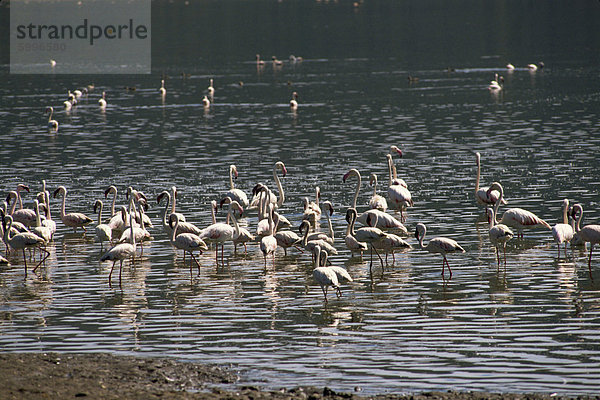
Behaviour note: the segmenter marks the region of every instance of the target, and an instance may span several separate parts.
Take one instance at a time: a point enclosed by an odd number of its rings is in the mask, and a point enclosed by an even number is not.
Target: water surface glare
[[[301,64],[274,71],[269,64],[260,72],[249,60],[224,61],[217,74],[197,66],[186,80],[171,66],[164,103],[158,94],[159,76],[96,78],[96,89],[69,114],[60,108],[66,91],[90,83],[87,77],[6,77],[0,85],[2,136],[0,179],[5,194],[23,181],[36,193],[45,178],[51,191],[60,185],[68,187],[67,209],[92,215],[93,204],[112,183],[120,189],[117,204],[125,204],[124,190],[130,184],[148,194],[154,240],[144,246],[143,255],[134,266],[124,265],[122,287],[108,285],[109,263],[98,263],[102,252],[92,233],[75,235],[59,221],[59,202],[50,202],[58,228],[46,265],[24,280],[21,255],[11,254],[12,265],[0,267],[0,351],[106,352],[157,356],[238,366],[245,371],[244,379],[269,386],[324,385],[348,391],[359,385],[366,393],[393,391],[453,390],[530,391],[592,394],[600,385],[600,256],[594,257],[590,274],[584,249],[576,249],[559,258],[550,231],[536,230],[508,243],[506,268],[498,268],[482,213],[474,204],[475,150],[482,153],[482,184],[502,181],[510,206],[527,208],[554,225],[560,219],[562,198],[583,204],[588,224],[598,221],[600,73],[598,67],[556,65],[534,74],[521,69],[506,77],[505,90],[496,97],[487,91],[488,82],[503,66],[493,59],[484,67],[465,65],[451,72],[426,66],[409,72],[420,77],[418,84],[406,82],[407,69],[392,59],[307,59]],[[259,180],[274,188],[272,166],[278,160],[284,160],[289,174],[282,180],[287,199],[281,210],[297,228],[302,216],[302,198],[314,196],[315,185],[335,207],[333,222],[339,254],[330,259],[348,270],[356,282],[342,287],[343,297],[324,303],[320,287],[313,281],[310,257],[291,248],[286,257],[280,249],[266,269],[256,244],[249,245],[248,253],[225,246],[226,265],[216,268],[212,250],[199,257],[202,272],[190,281],[189,267],[170,245],[160,223],[163,208],[156,205],[156,195],[175,184],[178,189],[177,208],[200,227],[210,224],[209,202],[228,191],[228,165],[236,164],[240,173],[235,185],[248,193]],[[405,156],[394,161],[416,200],[406,223],[414,249],[396,254],[395,264],[382,271],[377,261],[370,278],[368,258],[351,257],[343,242],[346,208],[351,204],[356,182],[342,183],[343,174],[354,167],[364,175],[358,209],[363,212],[373,189],[366,182],[370,172],[378,173],[382,195],[388,183],[385,156],[391,144],[400,145]],[[418,250],[413,234],[416,222],[427,223],[428,237],[447,236],[458,240],[467,253],[447,256],[454,272],[451,280],[441,279],[441,257]],[[55,135],[47,132],[43,110],[53,104],[61,128]],[[200,100],[212,76],[217,90],[210,110],[204,110]],[[287,107],[293,89],[300,93],[300,109],[294,114]],[[104,113],[97,109],[97,99],[106,90],[109,105]],[[254,230],[256,213],[239,221]],[[23,194],[26,208],[32,206],[33,194]],[[137,91],[123,90],[135,84]]]

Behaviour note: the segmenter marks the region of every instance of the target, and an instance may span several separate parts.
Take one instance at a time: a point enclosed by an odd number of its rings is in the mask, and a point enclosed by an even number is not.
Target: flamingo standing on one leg
[[[425,247],[423,243],[426,232],[426,226],[419,222],[416,226],[415,236],[419,243],[421,249],[429,251],[431,253],[438,253],[443,256],[442,275],[444,277],[444,267],[447,266],[450,274],[449,278],[452,278],[452,271],[446,257],[446,254],[456,252],[466,252],[455,240],[444,237],[436,237],[431,239]]]

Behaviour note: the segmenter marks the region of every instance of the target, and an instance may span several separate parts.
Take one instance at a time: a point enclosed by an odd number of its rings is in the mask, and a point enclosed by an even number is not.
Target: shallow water
[[[598,389],[600,364],[600,260],[594,258],[590,275],[585,251],[578,248],[559,258],[549,230],[526,232],[525,239],[508,242],[506,269],[498,268],[481,211],[474,203],[475,151],[482,153],[482,184],[501,180],[510,206],[527,208],[554,225],[560,217],[563,197],[584,204],[587,223],[597,222],[600,83],[599,67],[577,51],[556,53],[543,46],[535,56],[549,61],[545,69],[532,74],[521,66],[510,75],[504,70],[505,56],[473,49],[448,73],[440,55],[430,63],[418,57],[412,64],[378,54],[369,57],[361,44],[338,49],[331,58],[306,50],[302,64],[257,70],[252,60],[257,50],[218,56],[205,65],[185,64],[190,60],[157,61],[153,76],[5,76],[0,85],[2,136],[0,179],[5,193],[24,181],[37,193],[44,178],[52,191],[61,184],[68,188],[67,209],[92,215],[93,204],[112,183],[120,189],[117,204],[125,204],[124,191],[130,184],[149,195],[153,238],[134,267],[124,266],[122,287],[108,285],[109,263],[98,263],[103,251],[92,235],[73,234],[60,223],[46,266],[24,280],[22,258],[13,254],[10,266],[0,268],[0,348],[5,351],[111,352],[233,364],[248,371],[243,378],[273,387],[310,384],[350,390],[359,385],[366,393],[436,389],[589,393]],[[156,194],[176,184],[178,191],[177,208],[200,227],[210,224],[209,202],[228,191],[228,165],[236,164],[240,173],[235,185],[248,193],[259,180],[274,188],[271,168],[278,159],[285,162],[289,174],[282,180],[287,199],[281,211],[297,226],[302,216],[302,198],[314,196],[315,185],[334,206],[333,224],[340,253],[330,260],[347,268],[356,281],[342,287],[343,297],[324,303],[320,288],[313,280],[308,254],[278,252],[273,266],[265,268],[258,246],[250,244],[247,255],[226,246],[226,265],[216,268],[212,251],[200,256],[201,273],[190,280],[189,266],[174,251],[160,225],[161,208],[155,204]],[[372,171],[378,174],[381,194],[388,185],[385,157],[391,143],[401,147],[405,157],[394,161],[416,200],[406,222],[414,249],[397,254],[395,264],[382,271],[377,261],[370,277],[368,259],[351,258],[343,243],[345,209],[351,204],[356,182],[342,183],[343,174],[354,167],[364,175],[358,211],[365,210],[372,188],[365,182]],[[417,221],[428,225],[428,238],[438,235],[456,238],[467,252],[448,256],[454,273],[451,280],[441,278],[441,258],[419,250],[412,234]],[[94,82],[97,88],[69,114],[60,109],[67,91]],[[54,135],[45,128],[45,106],[53,104],[61,128]],[[200,102],[211,77],[217,90],[211,109],[204,110]],[[486,89],[495,72],[505,75],[505,89],[497,96]],[[299,93],[300,110],[292,114],[287,105],[293,90]],[[161,71],[168,74],[164,103],[158,94]],[[107,92],[108,108],[102,113],[96,104],[102,90]],[[240,223],[254,228],[257,216],[252,213]],[[52,200],[53,219],[59,220],[59,202]],[[418,83],[407,82],[408,73],[419,77]],[[25,194],[25,205],[31,207],[33,196]]]

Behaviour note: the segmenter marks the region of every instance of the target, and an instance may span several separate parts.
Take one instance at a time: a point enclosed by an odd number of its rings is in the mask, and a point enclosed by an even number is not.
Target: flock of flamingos
[[[284,162],[278,161],[273,168],[273,176],[278,194],[260,182],[253,187],[251,199],[233,184],[239,173],[235,165],[229,167],[229,189],[220,202],[212,201],[212,225],[201,228],[187,221],[185,215],[176,212],[177,187],[160,193],[156,199],[158,204],[164,204],[161,220],[162,227],[174,248],[183,250],[184,260],[188,254],[191,275],[195,263],[200,273],[200,265],[194,253],[203,253],[214,245],[216,265],[224,264],[224,245],[231,241],[236,252],[238,245],[257,243],[263,255],[265,269],[269,257],[274,264],[276,248],[281,247],[286,254],[290,247],[313,255],[314,268],[313,277],[320,286],[327,302],[327,289],[331,286],[340,297],[340,282],[353,280],[344,268],[331,265],[327,257],[337,253],[335,237],[330,218],[334,210],[330,201],[321,202],[318,186],[314,200],[304,199],[303,223],[295,230],[288,219],[277,211],[286,199],[279,175],[285,176],[287,172]],[[358,214],[356,204],[362,181],[359,171],[353,168],[343,176],[343,182],[356,179],[356,189],[352,206],[346,210],[347,227],[344,238],[344,244],[352,255],[369,252],[369,268],[371,272],[374,252],[384,269],[383,253],[394,256],[394,251],[412,246],[402,238],[410,234],[405,226],[407,209],[413,205],[412,197],[405,181],[397,177],[392,154],[403,155],[399,147],[391,146],[387,157],[389,177],[387,196],[377,195],[377,176],[371,173],[370,182],[373,188],[368,211]],[[154,226],[145,212],[150,200],[141,192],[129,187],[126,192],[127,206],[116,206],[117,188],[111,185],[104,193],[105,200],[112,196],[109,219],[103,219],[103,203],[99,198],[94,205],[95,220],[83,213],[66,211],[67,189],[60,185],[52,194],[53,198],[61,198],[60,219],[63,225],[76,231],[94,226],[95,237],[104,253],[99,262],[111,261],[112,265],[108,279],[111,286],[113,270],[119,261],[119,285],[124,261],[134,262],[145,241],[153,239],[148,230]],[[495,181],[488,187],[480,187],[481,155],[476,152],[477,174],[474,196],[476,203],[485,208],[489,225],[489,240],[495,248],[498,266],[503,262],[506,267],[506,243],[516,235],[522,238],[524,230],[539,227],[551,230],[560,256],[562,243],[566,256],[567,244],[582,245],[590,243],[588,266],[591,274],[592,247],[600,241],[600,225],[580,226],[584,211],[580,204],[570,205],[567,199],[563,200],[563,221],[551,226],[532,212],[521,208],[507,208],[498,220],[500,205],[507,205],[502,185]],[[57,224],[52,218],[49,193],[43,180],[41,189],[33,202],[33,209],[23,207],[21,193],[31,188],[20,183],[15,190],[9,192],[0,212],[2,216],[1,236],[6,248],[7,257],[14,253],[13,260],[18,260],[22,254],[26,279],[28,270],[27,261],[35,257],[35,250],[39,250],[39,261],[32,271],[37,270],[50,254],[46,248],[56,232]],[[442,277],[447,267],[450,279],[452,272],[446,256],[451,253],[466,252],[456,240],[444,237],[433,237],[425,245],[426,225],[417,223],[414,232],[420,248],[432,253],[439,253],[442,258]],[[238,224],[237,218],[250,213],[258,214],[258,224],[252,232]],[[220,208],[227,208],[227,221],[217,223],[216,212]],[[315,229],[323,215],[327,220],[328,233]],[[104,241],[113,246],[104,252]],[[8,260],[0,255],[0,263],[8,264]],[[357,221],[362,227],[354,228]]]

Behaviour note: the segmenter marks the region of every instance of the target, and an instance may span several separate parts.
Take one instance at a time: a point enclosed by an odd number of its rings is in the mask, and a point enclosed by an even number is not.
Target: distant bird
[[[202,103],[205,109],[209,108],[211,103],[207,96],[205,95],[202,100]]]
[[[164,79],[162,79],[161,82],[161,88],[160,86],[159,91],[160,95],[164,97],[166,94],[166,88],[164,86]]]
[[[58,195],[62,195],[62,199],[61,214],[60,213],[61,220],[65,226],[73,228],[74,232],[76,232],[78,228],[82,228],[85,233],[86,229],[85,226],[93,222],[93,220],[82,213],[75,212],[66,214],[65,210],[67,191],[64,186],[59,186],[52,195],[55,199]]]
[[[509,63],[506,65],[506,69],[510,72],[512,72],[515,68],[515,66],[513,64]]]
[[[53,69],[55,67],[57,63],[54,59],[50,59],[50,65]]]
[[[260,55],[258,54],[256,54],[256,62],[257,68],[261,68],[264,67],[265,63],[265,61],[260,59]]]
[[[94,212],[98,212],[98,223],[95,228],[96,237],[101,244],[101,251],[103,248],[103,242],[112,242],[112,230],[110,226],[102,222],[103,202],[100,200],[96,200],[94,207]]]
[[[552,234],[555,241],[557,245],[558,258],[560,258],[560,246],[563,242],[565,245],[565,257],[567,257],[567,244],[573,239],[574,233],[574,229],[569,223],[568,215],[569,203],[569,199],[563,199],[562,206],[563,216],[562,223],[555,224],[552,228]]]
[[[101,109],[105,109],[107,107],[106,94],[103,90],[102,95],[102,96],[98,101],[99,106]]]
[[[54,110],[53,107],[50,106],[46,108],[46,113],[49,113],[48,121],[47,125],[49,129],[56,131],[58,130],[59,124],[56,120],[52,119],[53,114]]]
[[[420,222],[416,226],[415,236],[419,243],[420,248],[431,253],[438,253],[443,256],[442,277],[444,274],[444,267],[447,266],[450,274],[449,278],[452,278],[452,272],[445,254],[457,252],[466,252],[455,240],[444,237],[436,237],[431,239],[425,247],[423,243],[426,232],[426,226]]]
[[[276,56],[272,56],[272,64],[274,68],[280,67],[284,64],[283,63],[282,61],[277,59]]]
[[[501,90],[502,90],[502,86],[504,81],[504,79],[501,75],[499,78],[498,74],[495,74],[495,79],[491,81],[489,85],[488,84],[488,89],[492,92],[497,92]]]
[[[496,253],[498,266],[500,265],[500,251],[499,247],[502,246],[504,257],[504,263],[506,267],[506,244],[514,235],[511,229],[507,226],[503,224],[496,224],[496,220],[494,210],[489,207],[486,211],[488,217],[489,227],[489,234],[490,242],[494,245]]]
[[[594,245],[600,243],[600,225],[594,224],[587,225],[580,229],[580,222],[583,217],[583,207],[579,204],[575,204],[572,210],[572,214],[573,218],[577,220],[577,235],[584,243],[589,242],[590,244],[590,252],[588,261],[588,265],[590,276],[591,274],[591,265],[592,253]],[[579,215],[576,214],[579,212]]]
[[[289,104],[292,111],[294,111],[298,109],[298,94],[297,92],[293,92],[292,95],[292,99],[291,99]]]
[[[208,93],[208,94],[212,99],[214,96],[215,90],[213,86],[213,78],[211,78],[210,81],[210,83],[207,89]]]
[[[541,226],[548,229],[552,229],[548,223],[531,212],[520,208],[510,208],[503,213],[500,223],[517,230],[519,236],[523,239],[523,229]],[[503,189],[500,183],[494,182],[487,191],[489,196],[494,190],[498,190],[500,194],[495,204],[494,211],[494,215],[497,215],[499,206],[501,204],[503,197]]]
[[[488,192],[489,187],[480,187],[481,163],[481,156],[479,152],[475,153],[476,158],[477,172],[474,197],[475,196],[476,203],[487,208],[494,205],[500,196],[500,192],[497,190],[493,190]],[[500,204],[507,204],[507,202],[503,197]]]

